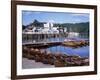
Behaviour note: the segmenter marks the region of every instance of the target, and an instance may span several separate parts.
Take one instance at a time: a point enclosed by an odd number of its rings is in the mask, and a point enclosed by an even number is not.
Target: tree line
[[[79,23],[54,23],[54,25],[52,26],[64,29],[67,28],[67,32],[74,32],[85,33],[89,33],[89,22],[83,22]],[[34,20],[33,23],[29,23],[31,24],[24,26],[26,25],[22,25],[22,29],[25,30],[23,29],[30,27],[28,26],[33,26],[31,25],[38,27],[43,27],[43,24],[47,22],[39,22],[38,20]]]

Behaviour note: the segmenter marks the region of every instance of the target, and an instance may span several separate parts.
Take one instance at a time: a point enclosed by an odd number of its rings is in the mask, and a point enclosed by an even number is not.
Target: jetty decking
[[[76,48],[85,46],[89,45],[89,41],[85,40],[80,40],[82,41],[52,41],[48,42],[50,41],[46,42],[28,42],[21,44],[24,46],[36,48],[48,48],[48,47],[60,45],[68,47],[72,47]]]
[[[37,48],[43,48],[47,47],[45,48],[57,45],[61,45],[63,43],[59,41],[53,41],[51,42],[43,42],[31,43],[33,42],[27,43],[23,43],[22,45],[24,46]]]

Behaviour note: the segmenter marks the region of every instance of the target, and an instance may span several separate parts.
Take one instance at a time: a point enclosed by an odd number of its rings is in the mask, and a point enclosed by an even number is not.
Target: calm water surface
[[[82,57],[89,57],[89,46],[82,47],[78,48],[74,48],[61,46],[53,46],[55,47],[50,47],[46,49],[51,52],[57,54],[55,53],[59,53],[71,55],[78,55]]]
[[[80,47],[78,48],[74,48],[62,46],[55,46],[47,48],[47,51],[49,51],[56,54],[57,53],[59,53],[71,55],[78,55],[82,57],[89,57],[89,46]],[[56,38],[56,39],[51,38],[51,39],[48,40],[51,41],[64,41],[66,39],[64,38],[59,38],[61,39]],[[72,39],[77,41],[80,40],[90,40],[87,38],[72,38]],[[70,38],[69,37],[69,39],[70,39]]]

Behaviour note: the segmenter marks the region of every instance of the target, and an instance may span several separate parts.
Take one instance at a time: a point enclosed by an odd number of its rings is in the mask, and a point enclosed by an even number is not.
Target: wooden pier
[[[83,40],[81,41],[65,41],[67,42],[60,41],[56,41],[48,42],[50,41],[46,42],[39,42],[33,43],[35,42],[31,43],[33,42],[28,43],[24,43],[21,45],[29,47],[30,49],[30,47],[33,48],[46,48],[54,46],[58,46],[59,45],[63,46],[76,48],[85,46],[89,45],[89,41]]]
[[[22,45],[24,46],[37,48],[47,48],[53,46],[61,45],[63,43],[59,41],[54,41],[52,42],[39,42],[35,43],[29,42],[31,43],[23,43]]]

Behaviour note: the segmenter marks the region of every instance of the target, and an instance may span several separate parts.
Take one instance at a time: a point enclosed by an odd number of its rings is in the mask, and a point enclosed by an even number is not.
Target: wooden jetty
[[[76,48],[81,47],[89,45],[89,41],[85,40],[80,40],[82,41],[63,41],[65,42],[59,41],[54,41],[48,42],[50,41],[46,42],[39,42],[33,43],[35,42],[24,43],[21,45],[26,46],[30,48],[48,48],[49,47],[61,45],[62,46]]]
[[[59,41],[54,41],[52,42],[43,42],[31,43],[33,42],[29,43],[24,43],[21,45],[26,46],[30,48],[47,48],[53,46],[61,45],[63,43]]]

